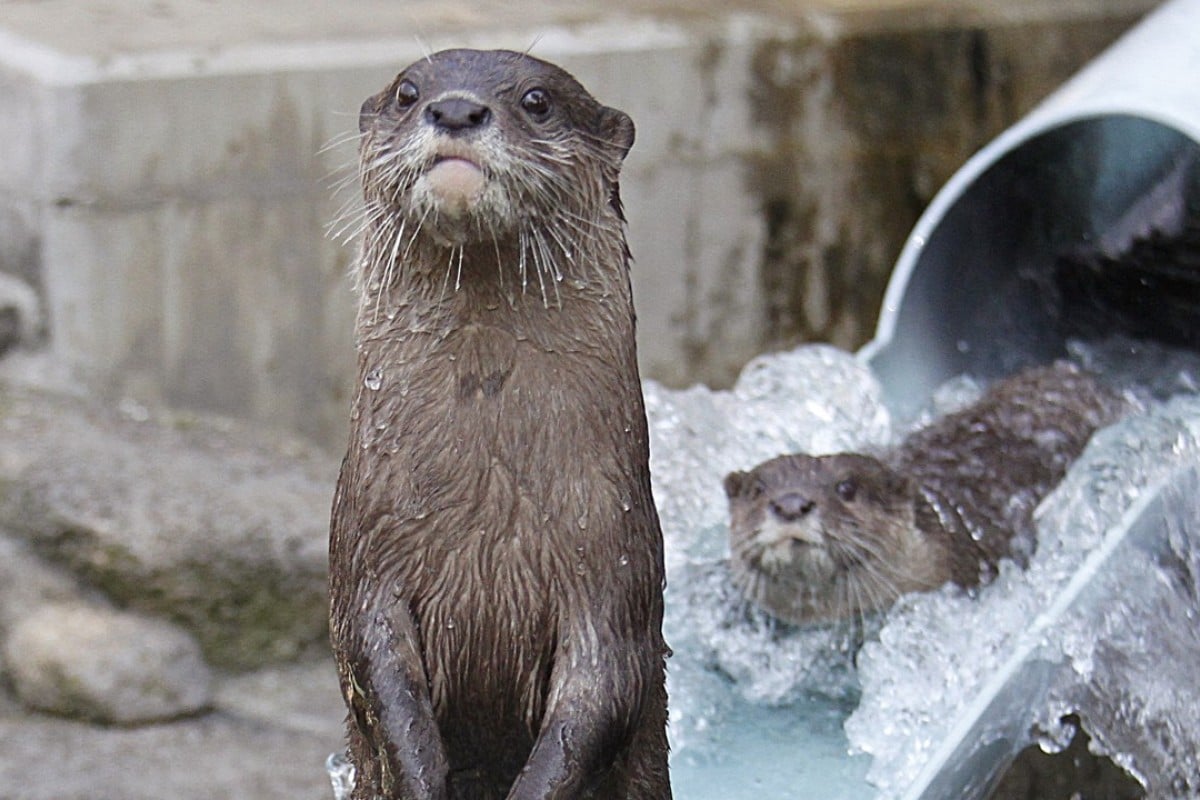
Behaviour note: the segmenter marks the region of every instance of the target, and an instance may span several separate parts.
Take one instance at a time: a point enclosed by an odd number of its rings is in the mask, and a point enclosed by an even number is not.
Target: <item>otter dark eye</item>
[[[545,90],[538,88],[534,88],[524,94],[520,102],[522,109],[535,118],[543,118],[550,112],[550,99],[549,95]]]
[[[836,483],[835,491],[842,500],[848,502],[854,500],[857,492],[857,483],[852,479],[845,479]]]
[[[761,481],[755,481],[750,488],[750,495],[753,500],[761,497],[766,493],[766,485]]]
[[[412,105],[419,99],[420,95],[418,88],[415,84],[406,79],[401,81],[397,87],[395,95],[397,104],[402,107],[408,107]]]

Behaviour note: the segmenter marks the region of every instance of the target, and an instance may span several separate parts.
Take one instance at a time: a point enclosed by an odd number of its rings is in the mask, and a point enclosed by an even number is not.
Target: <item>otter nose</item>
[[[432,125],[450,131],[457,131],[484,126],[490,119],[492,113],[487,106],[464,98],[448,98],[430,103],[426,109],[426,117]]]
[[[786,521],[795,521],[810,513],[815,506],[815,501],[796,493],[787,493],[771,501],[770,506],[773,513],[780,518]]]

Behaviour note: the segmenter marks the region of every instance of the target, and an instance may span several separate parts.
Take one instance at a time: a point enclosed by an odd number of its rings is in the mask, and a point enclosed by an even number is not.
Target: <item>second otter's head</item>
[[[365,100],[360,113],[360,168],[368,213],[406,227],[410,247],[419,233],[444,248],[480,243],[498,246],[559,220],[554,230],[545,232],[535,247],[558,248],[589,234],[599,215],[621,219],[616,187],[620,164],[633,143],[634,125],[626,114],[598,103],[571,75],[554,65],[517,52],[458,49],[435,53],[408,66],[381,92]]]
[[[910,480],[873,457],[844,453],[824,456],[786,455],[767,461],[748,472],[732,472],[723,482],[730,506],[731,567],[734,581],[750,600],[781,619],[796,623],[846,618],[886,608],[904,592],[934,588],[947,581],[944,546],[940,537],[929,537],[918,527],[917,490]]]

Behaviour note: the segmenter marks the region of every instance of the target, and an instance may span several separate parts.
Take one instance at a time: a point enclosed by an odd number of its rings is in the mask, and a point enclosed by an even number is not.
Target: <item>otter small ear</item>
[[[378,116],[381,106],[381,99],[384,93],[381,93],[370,96],[365,100],[360,108],[359,123],[359,127],[360,133],[366,133],[374,119]]]
[[[635,127],[631,118],[623,112],[610,107],[602,107],[600,111],[599,130],[603,138],[617,148],[620,158],[624,159],[633,145],[635,137]]]
[[[730,473],[724,478],[723,485],[727,498],[731,499],[740,493],[744,487],[748,476],[747,472],[735,471]]]

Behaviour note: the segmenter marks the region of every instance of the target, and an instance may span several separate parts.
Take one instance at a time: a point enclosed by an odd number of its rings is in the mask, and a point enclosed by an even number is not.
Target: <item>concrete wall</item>
[[[354,160],[353,132],[359,102],[427,48],[454,45],[525,47],[540,33],[532,52],[573,70],[599,98],[632,114],[639,132],[621,184],[629,217],[644,372],[669,383],[726,383],[754,353],[813,339],[855,348],[869,337],[891,265],[917,214],[957,166],[1154,5],[1147,0],[1022,3],[828,3],[711,8],[615,8],[605,17],[535,8],[516,25],[472,17],[440,19],[424,42],[369,15],[331,41],[318,13],[308,34],[300,19],[255,17],[253,37],[232,10],[210,30],[189,17],[197,3],[161,3],[180,15],[168,47],[111,34],[112,20],[95,18],[96,38],[81,37],[90,17],[69,18],[77,4],[54,0],[44,5],[67,17],[38,22],[24,5],[0,8],[0,137],[0,268],[38,290],[47,322],[40,342],[104,394],[245,416],[292,428],[334,447],[340,446],[353,368],[348,268],[353,248],[326,236],[327,225],[354,192],[331,189]],[[128,25],[141,9],[130,3]]]

